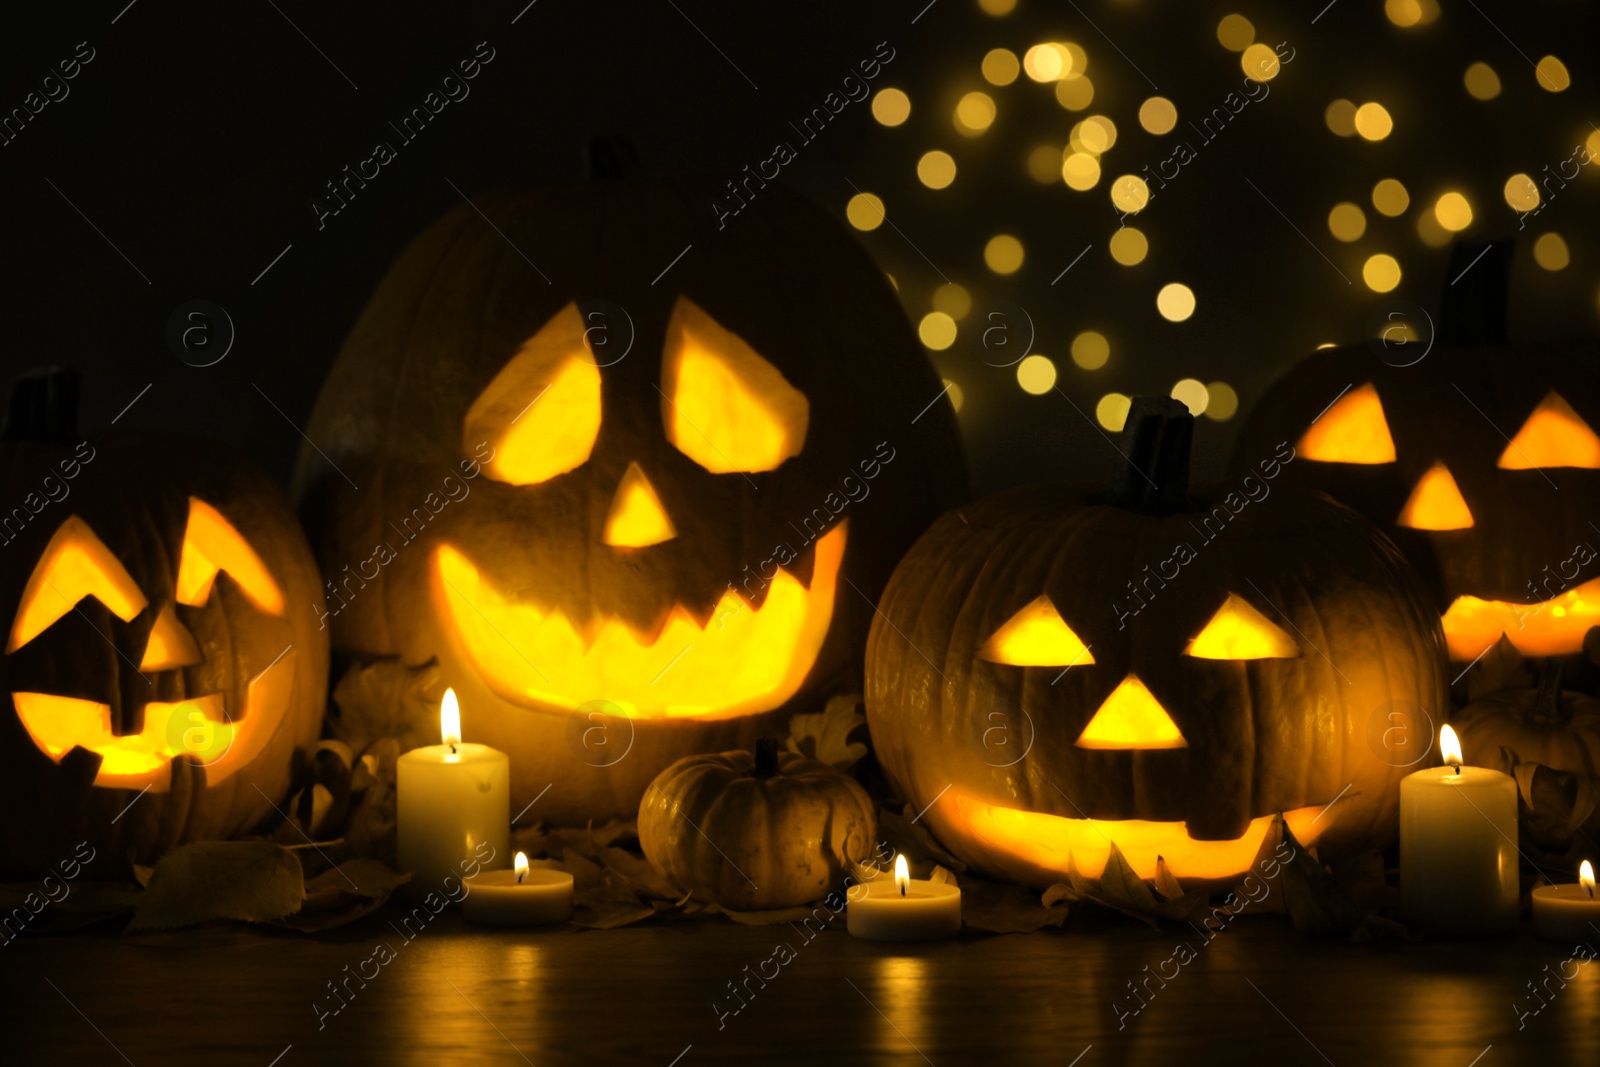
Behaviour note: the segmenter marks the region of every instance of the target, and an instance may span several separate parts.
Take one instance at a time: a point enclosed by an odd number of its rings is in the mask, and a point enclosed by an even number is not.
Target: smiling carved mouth
[[[571,710],[597,699],[612,702],[630,717],[645,719],[719,719],[760,713],[780,706],[797,692],[814,665],[830,626],[838,575],[846,547],[846,523],[841,523],[815,542],[815,563],[809,588],[782,568],[771,580],[760,608],[750,607],[730,587],[702,627],[681,605],[674,605],[657,635],[641,635],[616,617],[602,618],[586,637],[561,611],[511,599],[495,589],[468,557],[448,544],[438,548],[435,565],[451,622],[477,672],[499,696],[512,702]]]
[[[1272,824],[1273,815],[1253,819],[1243,835],[1230,841],[1196,840],[1189,835],[1183,822],[1070,818],[989,804],[951,789],[950,796],[957,825],[992,849],[1065,876],[1070,858],[1084,877],[1097,878],[1103,873],[1113,841],[1140,878],[1155,878],[1158,856],[1164,859],[1174,876],[1183,879],[1220,880],[1239,876],[1250,869]],[[1313,805],[1283,812],[1287,826],[1304,846],[1313,845],[1322,828],[1314,823],[1324,809]]]
[[[1586,582],[1546,601],[1530,603],[1485,600],[1471,596],[1458,596],[1443,616],[1442,621],[1451,658],[1457,661],[1473,660],[1496,643],[1503,633],[1522,656],[1564,655],[1582,651],[1584,633],[1591,627],[1600,624],[1600,577]]]

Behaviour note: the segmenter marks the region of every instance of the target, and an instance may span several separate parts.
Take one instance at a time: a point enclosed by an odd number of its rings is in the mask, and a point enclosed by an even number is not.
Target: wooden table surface
[[[1058,1065],[1235,1063],[1490,1067],[1600,1063],[1600,963],[1566,964],[1566,984],[1556,977],[1572,947],[1536,940],[1528,928],[1510,937],[1478,942],[1360,945],[1307,940],[1277,917],[1243,917],[1208,943],[1186,926],[1157,933],[1129,921],[1077,912],[1062,930],[1023,936],[975,936],[914,947],[855,941],[836,924],[809,942],[788,926],[742,927],[723,921],[687,921],[609,931],[490,932],[446,912],[408,943],[390,924],[400,913],[390,907],[352,927],[311,938],[232,925],[132,936],[105,933],[24,936],[0,949],[1,1062],[21,1064],[189,1064],[294,1067],[301,1064],[636,1064],[688,1067],[709,1063],[935,1064],[1037,1063]],[[1181,939],[1195,956],[1133,1016],[1126,984],[1162,967]],[[725,983],[746,978],[745,966],[775,974],[738,1014],[718,1015],[734,1006]],[[319,1025],[316,1004],[335,1007],[326,986],[362,969],[373,978]],[[1545,981],[1547,1007],[1518,1019],[1532,1005],[1527,984]],[[766,963],[780,941],[794,949],[787,964]],[[381,942],[393,952],[387,964],[368,962]]]

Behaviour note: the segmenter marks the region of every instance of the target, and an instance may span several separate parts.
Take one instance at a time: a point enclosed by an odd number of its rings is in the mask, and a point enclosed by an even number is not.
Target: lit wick
[[[1596,881],[1593,864],[1588,860],[1583,860],[1580,867],[1580,883],[1587,892],[1588,896],[1591,900],[1595,898],[1596,888]]]
[[[1448,723],[1441,727],[1440,738],[1440,750],[1444,762],[1454,768],[1454,777],[1458,777],[1462,774],[1463,755],[1459,739],[1455,731]]]
[[[520,851],[516,853],[514,861],[515,881],[518,885],[522,884],[529,869],[529,860],[524,852]]]
[[[447,688],[442,700],[440,715],[442,742],[449,747],[452,755],[458,754],[458,747],[461,742],[460,712],[457,698],[452,688]]]
[[[904,855],[897,855],[894,868],[894,875],[895,883],[902,897],[906,896],[910,881],[908,865]]]

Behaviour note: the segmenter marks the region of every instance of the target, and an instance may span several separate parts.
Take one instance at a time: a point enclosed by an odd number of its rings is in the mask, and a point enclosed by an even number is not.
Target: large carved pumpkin
[[[1356,345],[1320,351],[1291,370],[1261,398],[1240,436],[1234,457],[1240,470],[1280,439],[1296,442],[1297,460],[1285,470],[1285,483],[1325,490],[1384,528],[1429,583],[1438,603],[1452,660],[1473,661],[1505,634],[1524,656],[1570,655],[1580,652],[1585,631],[1600,622],[1600,537],[1592,524],[1600,513],[1600,347],[1589,341],[1510,346],[1504,324],[1512,245],[1459,246],[1451,265],[1435,344],[1417,363],[1424,346]]]
[[[616,180],[563,189],[496,194],[459,207],[422,234],[391,269],[340,352],[311,418],[297,476],[306,516],[320,532],[335,650],[352,658],[397,657],[411,667],[435,660],[460,697],[465,734],[511,754],[514,811],[542,795],[537,816],[562,822],[633,815],[648,783],[666,765],[689,754],[745,746],[762,732],[781,732],[787,713],[825,687],[856,679],[874,599],[903,549],[965,486],[954,417],[883,275],[835,221],[794,195],[770,186],[721,229],[711,203],[726,191],[710,180]]]
[[[1180,403],[1163,399],[1136,401],[1124,433],[1129,455],[1110,494],[1054,483],[1002,492],[942,517],[908,554],[886,589],[869,643],[866,703],[874,749],[890,781],[950,851],[982,872],[1038,886],[1061,880],[1071,858],[1087,877],[1101,874],[1113,841],[1140,875],[1154,876],[1159,855],[1180,879],[1222,884],[1248,870],[1276,812],[1327,860],[1389,842],[1396,832],[1398,783],[1446,703],[1442,637],[1419,580],[1385,538],[1358,514],[1320,494],[1295,494],[1277,485],[1287,447],[1237,486],[1189,495],[1186,478],[1192,418]]]
[[[233,837],[261,821],[287,793],[295,749],[311,749],[320,731],[327,681],[327,636],[319,627],[321,581],[299,525],[281,492],[257,471],[208,442],[128,434],[83,442],[74,431],[75,376],[58,372],[17,383],[0,450],[0,498],[21,503],[4,517],[6,544],[0,555],[0,619],[5,642],[0,662],[0,809],[0,867],[17,874],[48,868],[84,840],[119,858],[129,849],[143,863],[182,842]]]

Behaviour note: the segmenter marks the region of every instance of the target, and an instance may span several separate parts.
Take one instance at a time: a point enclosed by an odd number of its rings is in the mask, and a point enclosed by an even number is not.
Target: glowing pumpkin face
[[[832,219],[775,187],[724,231],[703,205],[714,184],[638,182],[509,195],[479,205],[495,224],[465,205],[421,237],[385,280],[333,368],[306,433],[328,456],[305,451],[297,478],[310,522],[321,529],[335,647],[361,658],[396,656],[413,667],[434,660],[459,693],[466,734],[512,754],[514,810],[540,796],[540,818],[572,822],[633,815],[650,780],[676,758],[748,745],[826,687],[855,684],[873,600],[903,548],[963,489],[964,473],[948,404],[928,405],[941,391],[882,275]],[[538,260],[548,283],[506,241]]]
[[[0,687],[15,715],[1,717],[0,796],[17,810],[42,812],[0,830],[0,867],[22,871],[85,838],[148,862],[181,841],[232,836],[257,824],[287,792],[294,750],[311,748],[320,728],[326,676],[326,637],[316,626],[321,592],[308,548],[282,496],[262,475],[204,445],[128,435],[80,447],[70,495],[43,508],[16,532],[0,567],[0,608],[6,621]],[[38,483],[74,451],[49,444],[7,443],[0,471],[9,490]]]
[[[1494,276],[1508,270],[1509,249],[1494,246],[1463,280],[1462,289],[1483,270],[1484,285],[1461,295],[1448,288],[1439,340],[1419,363],[1395,367],[1379,358],[1382,347],[1354,346],[1318,352],[1267,391],[1242,433],[1234,456],[1242,463],[1279,439],[1296,442],[1297,459],[1286,468],[1285,482],[1328,491],[1383,527],[1433,587],[1453,660],[1473,661],[1504,634],[1524,656],[1566,655],[1580,651],[1585,631],[1600,622],[1600,536],[1591,524],[1600,510],[1600,383],[1594,372],[1595,347],[1577,344],[1526,346],[1468,344],[1461,322],[1478,323],[1497,308],[1503,325],[1504,294]],[[1471,257],[1457,254],[1463,268]]]
[[[1153,877],[1159,855],[1180,879],[1224,883],[1248,870],[1276,812],[1326,859],[1386,843],[1393,835],[1403,756],[1369,742],[1374,716],[1386,727],[1445,702],[1439,631],[1416,578],[1369,523],[1323,496],[1284,491],[1257,472],[1251,483],[1190,499],[1181,487],[1156,509],[1064,485],[1027,487],[991,497],[942,518],[907,555],[884,593],[868,647],[867,710],[874,746],[889,779],[954,855],[993,875],[1039,886],[1062,879],[1070,858],[1087,877],[1100,875],[1113,841],[1138,873]],[[1174,484],[1176,470],[1141,464],[1162,487]],[[1191,417],[1169,411],[1162,418],[1179,426]]]

